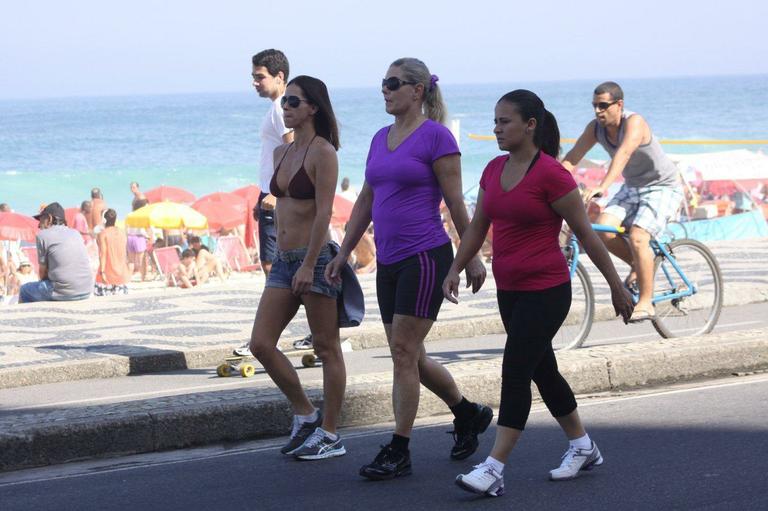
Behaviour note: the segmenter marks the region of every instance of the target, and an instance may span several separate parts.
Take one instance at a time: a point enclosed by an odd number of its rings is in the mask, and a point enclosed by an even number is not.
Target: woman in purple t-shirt
[[[454,430],[455,444],[450,455],[455,459],[465,459],[478,448],[477,435],[486,429],[494,414],[490,408],[470,402],[463,397],[450,374],[443,366],[426,356],[423,342],[436,318],[443,299],[441,284],[453,260],[452,244],[443,227],[439,209],[441,199],[445,200],[459,234],[463,233],[469,222],[462,196],[460,154],[456,142],[449,130],[442,125],[445,113],[437,76],[431,74],[423,62],[412,57],[395,60],[381,83],[386,112],[395,117],[394,124],[381,129],[373,138],[367,161],[365,182],[353,210],[339,255],[326,267],[326,278],[331,282],[338,282],[341,267],[373,219],[377,256],[377,297],[394,364],[393,403],[396,424],[392,442],[384,447],[373,462],[361,468],[360,475],[372,479],[387,479],[411,473],[408,443],[418,406],[421,382],[444,401],[455,415]],[[486,271],[480,259],[474,256],[467,266],[468,285],[476,292],[484,282]]]

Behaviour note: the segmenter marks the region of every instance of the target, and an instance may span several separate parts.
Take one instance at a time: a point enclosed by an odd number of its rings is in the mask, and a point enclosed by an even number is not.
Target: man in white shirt
[[[261,152],[259,185],[261,189],[259,201],[256,207],[258,211],[260,260],[264,273],[268,275],[277,250],[274,214],[276,199],[269,192],[269,186],[274,170],[273,152],[277,147],[293,140],[293,132],[285,127],[280,101],[285,91],[289,73],[289,63],[283,52],[273,49],[268,49],[258,53],[252,57],[252,70],[253,84],[259,96],[270,100],[271,104],[263,121],[260,130]]]

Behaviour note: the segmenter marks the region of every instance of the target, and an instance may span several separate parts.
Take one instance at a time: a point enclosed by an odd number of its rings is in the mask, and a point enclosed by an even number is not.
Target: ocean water
[[[41,203],[56,201],[69,208],[88,198],[91,187],[100,186],[109,205],[123,215],[130,211],[129,182],[138,181],[144,191],[162,184],[182,187],[199,196],[214,191],[226,191],[258,181],[259,142],[258,129],[268,104],[252,90],[239,93],[65,98],[41,100],[0,100],[0,202],[7,202],[18,212],[33,214]],[[674,139],[768,139],[768,76],[674,78],[622,81],[626,107],[642,114],[659,137]],[[442,84],[450,118],[459,120],[464,189],[475,186],[487,161],[500,153],[494,141],[479,141],[468,138],[467,133],[491,134],[494,104],[501,95],[516,88],[527,88],[539,94],[558,120],[562,136],[577,138],[593,115],[590,103],[595,81],[567,81],[557,82],[468,85]],[[384,110],[379,87],[331,89],[331,97],[341,129],[340,177],[347,176],[358,189],[363,180],[366,155],[373,133],[393,120]],[[702,152],[728,150],[745,146],[666,146],[669,152]],[[587,156],[594,159],[608,158],[601,149],[595,149]],[[752,150],[768,151],[768,146],[746,146]]]

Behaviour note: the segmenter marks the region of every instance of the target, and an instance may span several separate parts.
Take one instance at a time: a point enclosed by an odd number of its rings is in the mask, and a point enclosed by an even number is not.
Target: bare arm
[[[103,231],[97,235],[97,242],[99,253],[99,273],[106,284],[105,272],[106,268],[106,253],[107,249],[106,244],[106,237]]]
[[[312,225],[309,244],[303,265],[313,269],[328,233],[328,229],[332,215],[332,209],[338,175],[338,161],[336,152],[331,145],[322,144],[316,147],[314,160],[315,174],[315,196],[316,214]]]
[[[593,120],[588,124],[583,132],[577,140],[574,146],[566,155],[562,161],[563,166],[569,171],[572,172],[578,163],[583,159],[586,154],[597,142],[594,132],[596,120]]]
[[[632,115],[626,120],[625,135],[622,142],[611,161],[608,171],[598,187],[592,191],[586,198],[588,199],[595,195],[605,193],[614,181],[620,176],[629,160],[632,155],[642,143],[644,137],[647,130],[647,124],[641,116],[637,115]]]
[[[356,200],[351,213],[350,219],[346,226],[345,234],[339,254],[345,261],[357,245],[370,224],[372,216],[373,191],[366,181],[364,183],[362,189]]]
[[[433,170],[436,176],[446,203],[459,236],[463,236],[469,224],[468,214],[463,199],[462,188],[460,154],[442,156],[433,163]],[[467,274],[467,286],[472,286],[473,292],[477,292],[484,282],[486,275],[485,267],[477,255],[478,247],[472,255],[475,256],[474,260],[465,263]]]
[[[473,217],[468,228],[461,238],[461,242],[453,263],[451,268],[458,273],[462,271],[469,262],[477,253],[481,249],[486,237],[491,224],[484,211],[482,204],[484,191],[480,188],[477,198],[477,203]]]
[[[592,228],[579,192],[578,190],[574,190],[552,203],[551,207],[566,221],[584,247],[586,252],[608,283],[611,291],[612,301],[617,315],[621,315],[626,323],[631,315],[634,306],[630,294],[625,288],[614,266],[607,249]]]

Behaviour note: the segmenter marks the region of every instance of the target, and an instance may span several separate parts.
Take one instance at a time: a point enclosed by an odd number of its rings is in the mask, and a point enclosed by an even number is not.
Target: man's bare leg
[[[651,237],[650,233],[637,226],[633,226],[629,233],[630,245],[635,261],[634,267],[637,274],[637,278],[639,290],[639,300],[634,309],[644,311],[652,314],[654,310],[652,302],[653,290],[654,254],[649,244]]]

